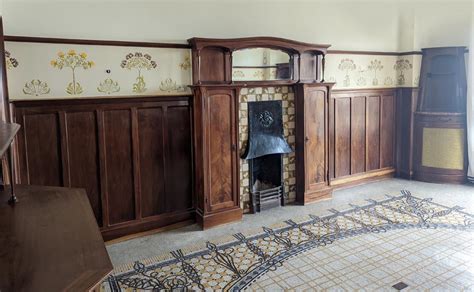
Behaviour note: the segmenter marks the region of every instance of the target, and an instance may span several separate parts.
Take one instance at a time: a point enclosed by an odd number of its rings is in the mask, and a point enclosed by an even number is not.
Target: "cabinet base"
[[[415,172],[414,177],[415,180],[426,182],[435,183],[444,183],[459,184],[463,184],[467,182],[467,178],[466,175],[462,174],[458,175],[450,174],[440,174],[421,172]]]
[[[298,203],[304,205],[317,202],[323,200],[327,199],[331,199],[332,197],[333,188],[329,187],[321,189],[314,191],[307,191],[304,193],[303,200],[299,200]]]
[[[201,226],[203,230],[214,227],[220,225],[242,220],[243,209],[236,207],[235,208],[226,210],[216,213],[206,215],[202,214],[198,211],[196,211],[196,219],[197,223]]]

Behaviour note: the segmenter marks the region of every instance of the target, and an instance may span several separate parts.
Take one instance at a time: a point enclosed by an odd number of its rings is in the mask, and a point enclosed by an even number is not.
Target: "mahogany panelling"
[[[394,95],[383,95],[381,98],[381,109],[380,132],[380,168],[390,167],[394,167],[394,161],[395,123],[395,100]]]
[[[368,171],[374,170],[380,168],[380,96],[372,95],[367,97],[367,123],[366,146],[367,144],[366,169]]]
[[[96,113],[93,111],[75,112],[65,113],[65,127],[68,131],[64,131],[66,140],[63,144],[67,157],[63,161],[64,165],[68,165],[65,170],[67,178],[63,186],[72,187],[80,187],[85,189],[91,205],[98,222],[99,226],[102,226],[102,206],[100,188],[100,179],[98,155],[97,124]]]
[[[188,106],[171,106],[167,108],[166,130],[167,128],[167,139],[164,140],[167,148],[165,172],[166,190],[167,194],[174,194],[171,196],[166,196],[167,200],[167,212],[188,210],[193,207],[192,186],[192,137],[190,123],[191,125],[191,113]]]
[[[197,203],[196,218],[199,224],[205,229],[213,226],[230,222],[241,219],[242,215],[242,209],[240,209],[239,176],[239,158],[237,150],[237,129],[238,89],[228,86],[209,86],[194,86],[195,99],[194,108],[194,126],[195,180],[195,191]]]
[[[320,90],[313,90],[307,92],[305,99],[305,131],[306,135],[305,138],[306,160],[309,162],[306,168],[306,183],[309,189],[316,187],[319,183],[327,181],[326,176],[326,145],[327,141],[326,136],[326,95],[324,91]]]
[[[29,171],[23,176],[28,184],[51,186],[61,186],[63,183],[63,178],[61,166],[61,153],[60,149],[59,124],[58,114],[54,113],[47,113],[43,114],[33,114],[24,117],[22,134],[26,137],[28,137],[24,144],[25,148],[24,165]],[[44,164],[47,160],[47,165]],[[22,183],[25,182],[22,178]]]
[[[334,117],[335,121],[334,123],[335,127],[334,131],[335,141],[335,145],[334,149],[335,153],[335,177],[339,177],[351,174],[351,131],[351,102],[350,98],[345,98],[343,99],[337,99],[335,102],[335,115]]]
[[[165,181],[164,146],[164,130],[163,107],[156,108],[143,108],[137,110],[138,119],[139,139],[140,179],[141,213],[142,217],[146,217],[160,214],[166,211]]]
[[[229,81],[227,77],[226,69],[230,62],[230,56],[224,48],[216,47],[208,47],[200,51],[199,56],[199,65],[200,69],[199,73],[200,81],[205,82],[220,82]]]
[[[331,185],[337,186],[342,185],[349,185],[368,180],[392,175],[395,169],[395,152],[397,138],[396,131],[396,93],[395,89],[373,90],[338,90],[333,92],[330,102],[331,109],[329,113],[330,161]]]
[[[109,224],[115,224],[128,221],[135,219],[135,197],[133,177],[133,164],[131,129],[131,112],[127,109],[121,110],[108,110],[103,112],[104,120],[104,143],[105,155],[104,160],[106,172],[105,176],[106,186],[105,184],[109,215]]]
[[[365,167],[366,145],[365,141],[366,135],[366,125],[365,120],[366,112],[365,97],[354,97],[351,101],[351,144],[351,174],[361,173],[365,171]]]
[[[234,187],[233,174],[234,170],[233,163],[235,163],[233,156],[235,141],[233,134],[236,130],[235,125],[232,121],[234,117],[235,112],[233,96],[229,94],[216,94],[208,96],[209,124],[209,160],[210,158],[209,168],[210,200],[209,205],[211,210],[217,210],[228,207],[233,206],[233,195]]]
[[[191,109],[188,96],[182,97],[159,97],[65,100],[43,101],[16,101],[13,105],[14,118],[21,124],[23,132],[17,139],[18,163],[19,169],[18,180],[27,183],[41,184],[47,182],[58,185],[85,188],[103,235],[106,240],[133,233],[192,219],[194,212],[193,189],[192,136]],[[35,159],[29,160],[31,154]]]
[[[329,157],[328,144],[329,146],[328,124],[329,102],[328,98],[332,84],[302,84],[296,86],[296,101],[295,103],[296,115],[296,198],[298,203],[304,204],[331,197],[332,189],[329,185]]]

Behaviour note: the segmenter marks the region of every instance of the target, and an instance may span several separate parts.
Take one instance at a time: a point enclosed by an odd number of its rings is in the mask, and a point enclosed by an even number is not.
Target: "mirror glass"
[[[248,49],[244,49],[233,52],[232,59],[233,68],[232,69],[232,81],[255,81],[278,80],[287,80],[291,79],[290,68],[289,64],[290,56],[286,53],[282,51],[266,48],[250,48]]]

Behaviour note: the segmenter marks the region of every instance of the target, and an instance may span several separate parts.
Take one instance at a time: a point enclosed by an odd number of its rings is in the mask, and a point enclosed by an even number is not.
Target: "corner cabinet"
[[[331,197],[332,191],[329,180],[329,159],[328,154],[329,145],[328,128],[329,124],[328,113],[328,102],[331,89],[333,83],[305,83],[296,85],[296,101],[295,105],[296,115],[296,199],[299,204],[306,204],[314,201]]]
[[[196,216],[197,221],[204,229],[242,219],[242,210],[240,206],[239,181],[239,157],[237,149],[238,137],[238,89],[224,86],[194,86],[194,121],[195,143],[195,192],[197,197]]]

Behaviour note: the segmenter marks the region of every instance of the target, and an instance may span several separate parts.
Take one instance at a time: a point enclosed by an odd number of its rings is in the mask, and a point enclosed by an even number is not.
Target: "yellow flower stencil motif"
[[[87,61],[87,54],[83,52],[77,56],[76,51],[72,49],[68,51],[67,56],[61,51],[57,54],[58,58],[50,62],[52,66],[61,70],[65,67],[71,68],[72,72],[72,82],[69,83],[66,89],[66,92],[71,95],[78,95],[82,93],[83,89],[79,82],[76,82],[75,71],[77,68],[81,68],[85,70],[90,68],[95,65],[93,61]]]

